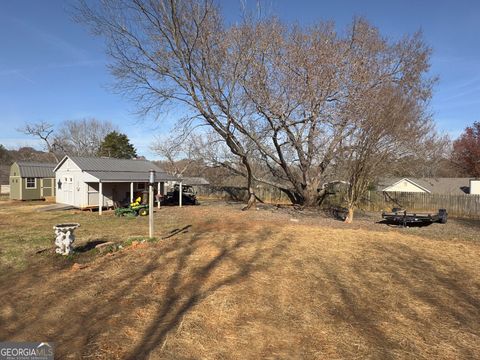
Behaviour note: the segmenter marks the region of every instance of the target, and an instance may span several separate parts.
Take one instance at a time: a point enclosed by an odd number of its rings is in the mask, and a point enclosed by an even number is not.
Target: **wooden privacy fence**
[[[248,190],[244,187],[222,186],[202,186],[197,188],[197,194],[201,197],[206,197],[226,200],[243,201],[248,201]],[[257,187],[255,190],[257,196],[263,201],[267,203],[284,204],[291,204],[291,203],[287,195],[278,189],[271,187]]]
[[[391,210],[391,208],[396,207],[406,208],[410,211],[436,211],[441,208],[447,209],[448,214],[455,217],[462,217],[474,219],[480,219],[480,195],[451,195],[420,193],[384,192],[369,191],[360,204],[360,208],[364,210],[371,211]],[[227,186],[223,187],[217,186],[198,187],[198,195],[201,197],[206,197],[227,200],[242,201],[246,201],[248,193],[246,188]],[[282,192],[278,189],[271,187],[260,187],[255,189],[257,196],[266,203],[285,204],[290,204],[289,198]],[[342,194],[338,194],[327,196],[322,206],[345,206],[342,200]]]
[[[399,207],[404,208],[410,211],[436,211],[441,208],[447,209],[448,214],[452,216],[476,219],[480,219],[480,195],[463,195],[439,194],[417,193],[388,192],[381,192],[370,191],[366,195],[359,207],[369,211],[390,210],[394,207]]]

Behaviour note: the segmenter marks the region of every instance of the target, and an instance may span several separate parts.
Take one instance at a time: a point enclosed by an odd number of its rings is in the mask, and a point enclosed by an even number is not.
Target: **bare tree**
[[[390,84],[369,98],[368,104],[353,103],[354,108],[361,106],[364,110],[357,109],[355,113],[364,115],[357,121],[355,130],[343,142],[342,156],[343,166],[348,183],[346,196],[348,211],[346,222],[352,222],[355,208],[374,180],[383,174],[387,174],[391,163],[400,158],[413,156],[417,157],[416,151],[428,142],[435,140],[435,133],[432,128],[432,123],[428,113],[425,113],[421,98],[412,94],[405,94],[397,89],[397,85]]]
[[[151,145],[151,149],[157,154],[161,156],[165,161],[163,164],[163,168],[169,173],[176,176],[179,175],[183,175],[197,159],[195,155],[193,142],[190,133],[180,133],[175,136],[165,137],[156,137]]]
[[[248,207],[255,201],[254,182],[262,182],[279,188],[289,195],[292,202],[308,206],[319,204],[323,184],[336,179],[335,165],[343,152],[345,139],[355,136],[358,125],[364,121],[369,99],[395,84],[397,92],[428,99],[431,82],[425,75],[430,51],[418,34],[392,42],[381,36],[378,30],[362,19],[355,19],[344,35],[337,33],[332,23],[323,23],[307,28],[287,26],[276,19],[253,19],[247,16],[241,24],[226,27],[213,1],[137,0],[104,1],[89,5],[82,1],[78,11],[79,20],[88,23],[96,33],[105,36],[112,61],[111,70],[118,80],[117,89],[132,96],[143,113],[154,112],[169,104],[184,104],[190,111],[189,124],[207,124],[235,160],[227,156],[219,162],[245,177],[250,192]],[[380,111],[386,106],[377,101]]]
[[[54,137],[56,143],[64,145],[62,146],[68,154],[78,156],[96,156],[100,148],[102,142],[108,134],[119,129],[110,121],[101,121],[94,118],[87,118],[89,119],[70,120],[64,121],[60,126]]]
[[[58,143],[54,137],[54,129],[53,125],[45,121],[41,121],[36,123],[26,124],[21,128],[17,130],[23,133],[38,138],[44,142],[45,148],[52,157],[58,162],[60,154],[64,152],[62,144]]]

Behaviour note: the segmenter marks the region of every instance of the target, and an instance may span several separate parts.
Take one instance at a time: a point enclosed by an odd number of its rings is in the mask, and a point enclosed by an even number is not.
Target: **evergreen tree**
[[[137,157],[136,149],[134,147],[130,142],[127,135],[113,131],[108,134],[101,143],[98,155],[103,156],[118,158],[129,159]]]

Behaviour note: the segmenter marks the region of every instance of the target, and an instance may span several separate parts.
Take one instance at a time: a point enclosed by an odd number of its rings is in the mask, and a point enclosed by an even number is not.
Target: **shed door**
[[[68,204],[74,205],[73,179],[70,177],[68,176],[64,178],[64,183],[65,189],[64,187],[65,201]]]

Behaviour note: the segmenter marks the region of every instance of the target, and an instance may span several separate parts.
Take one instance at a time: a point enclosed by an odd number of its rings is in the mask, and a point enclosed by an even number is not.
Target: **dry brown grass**
[[[162,209],[157,215],[157,236],[166,238],[157,242],[128,247],[115,253],[71,260],[85,260],[87,267],[76,271],[70,270],[71,262],[44,254],[26,256],[27,270],[10,270],[8,276],[3,276],[0,292],[0,339],[19,340],[48,340],[56,342],[58,358],[148,359],[246,359],[271,358],[353,359],[360,358],[389,359],[472,359],[480,357],[480,239],[467,241],[445,237],[441,242],[404,231],[342,226],[334,227],[303,221],[292,223],[289,215],[260,212],[241,212],[237,206],[206,206]],[[31,208],[20,208],[26,218],[16,218],[0,209],[3,224],[23,224],[27,218],[34,223],[40,233],[45,223],[76,219],[82,224],[79,241],[101,238],[118,240],[146,233],[146,219],[131,220],[86,213],[33,213]]]

